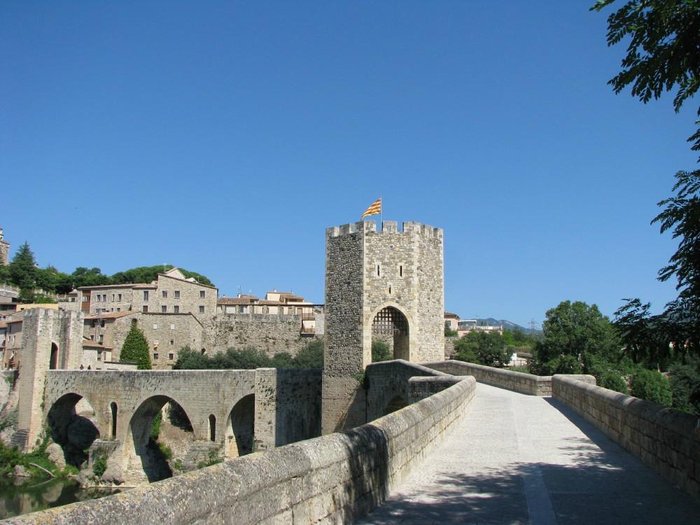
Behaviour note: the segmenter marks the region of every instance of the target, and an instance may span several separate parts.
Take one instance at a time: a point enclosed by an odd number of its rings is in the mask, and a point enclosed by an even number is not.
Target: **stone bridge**
[[[149,440],[153,419],[167,403],[178,412],[181,425],[191,432],[190,463],[195,465],[214,454],[218,457],[230,458],[319,435],[320,428],[320,371],[258,369],[252,370],[123,371],[49,370],[47,374],[43,408],[44,418],[55,441],[62,445],[67,456],[71,445],[81,448],[90,443],[92,452],[101,451],[109,456],[108,466],[127,482],[136,482],[147,478],[152,481],[150,465],[154,459],[149,457]]]
[[[8,523],[36,525],[50,523],[92,524],[98,515],[100,524],[139,523],[349,523],[368,515],[366,523],[486,522],[491,523],[694,523],[700,515],[700,436],[698,418],[595,386],[591,376],[555,376],[545,378],[463,363],[435,363],[422,366],[396,361],[368,366],[364,384],[367,389],[367,411],[397,410],[354,429],[279,447],[262,454],[253,454],[106,498],[13,518]]]

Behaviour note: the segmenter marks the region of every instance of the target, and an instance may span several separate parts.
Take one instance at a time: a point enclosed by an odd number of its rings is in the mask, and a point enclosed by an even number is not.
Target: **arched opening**
[[[95,412],[90,403],[77,393],[69,393],[58,399],[51,407],[47,416],[47,421],[50,434],[53,441],[61,446],[66,463],[79,468],[88,458],[87,450],[100,435],[95,420]]]
[[[117,416],[118,408],[116,402],[110,402],[111,424],[111,438],[114,439],[116,438],[117,428]]]
[[[130,421],[130,434],[133,445],[133,453],[129,470],[134,472],[139,464],[149,482],[161,480],[172,476],[172,465],[182,465],[182,460],[187,454],[194,439],[193,429],[189,418],[184,410],[176,401],[166,396],[153,396],[143,402],[135,412]]]
[[[58,354],[59,350],[57,345],[55,344],[57,343],[52,343],[51,346],[51,350],[49,364],[49,369],[57,369],[58,367]]]
[[[254,437],[254,422],[255,400],[253,394],[249,394],[238,401],[231,411],[227,422],[226,429],[225,451],[226,457],[236,457],[251,453],[253,451]]]
[[[206,355],[206,348],[202,348],[201,351],[201,355]]]
[[[373,362],[384,360],[388,358],[409,360],[409,324],[407,319],[403,313],[394,307],[389,306],[384,308],[377,313],[373,320],[372,326]]]
[[[209,433],[210,441],[215,442],[216,438],[216,418],[213,414],[209,416]]]
[[[409,404],[406,401],[401,395],[397,395],[388,402],[383,412],[383,416],[399,410],[403,408]]]

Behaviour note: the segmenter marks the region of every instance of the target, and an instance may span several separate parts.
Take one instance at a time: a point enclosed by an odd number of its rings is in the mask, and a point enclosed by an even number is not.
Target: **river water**
[[[0,519],[6,518],[68,504],[74,502],[97,498],[112,494],[118,491],[108,490],[82,489],[76,482],[61,480],[52,480],[31,486],[25,485],[17,487],[13,485],[4,483],[0,484]]]

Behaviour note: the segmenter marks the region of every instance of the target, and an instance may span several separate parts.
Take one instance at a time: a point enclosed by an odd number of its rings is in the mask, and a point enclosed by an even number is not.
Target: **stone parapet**
[[[196,523],[223,524],[281,523],[300,524],[323,522],[343,523],[352,521],[385,500],[389,493],[464,414],[475,393],[475,379],[466,378],[446,390],[364,426],[342,433],[336,433],[236,459],[117,495],[8,519],[7,524],[92,524],[96,520],[104,524],[143,523],[162,523],[177,524]]]
[[[609,437],[671,482],[693,496],[700,497],[700,418],[661,406],[655,403],[619,393],[577,380],[571,376],[555,375],[553,379],[553,396],[575,410]]]
[[[474,376],[478,382],[525,394],[539,396],[552,396],[552,376],[540,376],[481,365],[454,360],[441,362],[425,363],[426,366],[432,369],[458,376]]]

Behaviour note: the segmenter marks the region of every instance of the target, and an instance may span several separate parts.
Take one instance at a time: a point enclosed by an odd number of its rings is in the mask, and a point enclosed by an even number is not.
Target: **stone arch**
[[[86,452],[94,441],[100,437],[100,433],[97,423],[95,410],[88,400],[79,394],[72,392],[63,395],[53,402],[47,413],[47,424],[52,440],[62,447],[66,463],[78,467],[89,458]]]
[[[406,400],[401,394],[395,396],[388,402],[383,411],[383,416],[399,410],[407,406],[408,404]]]
[[[160,427],[165,416],[161,416],[161,424],[154,427],[154,420],[159,414],[163,414],[166,404],[176,408],[177,416],[181,421],[175,425],[192,432],[191,418],[178,402],[170,396],[164,395],[154,395],[143,400],[131,417],[127,436],[126,451],[128,455],[128,470],[132,476],[137,474],[140,469],[150,482],[161,480],[172,476],[172,470],[168,461],[173,458],[164,452],[164,447],[160,446],[159,433],[155,433],[155,427]]]
[[[236,457],[251,453],[254,447],[254,442],[255,398],[254,394],[250,394],[241,398],[233,407],[230,413],[226,424],[225,445],[225,457]]]
[[[59,364],[59,349],[58,345],[53,341],[51,344],[50,356],[49,361],[49,369],[52,370],[57,369]]]
[[[410,329],[411,323],[407,315],[397,306],[393,305],[386,305],[379,309],[373,314],[371,328],[372,340],[377,339],[386,341],[389,345],[394,359],[399,359],[410,360]]]

